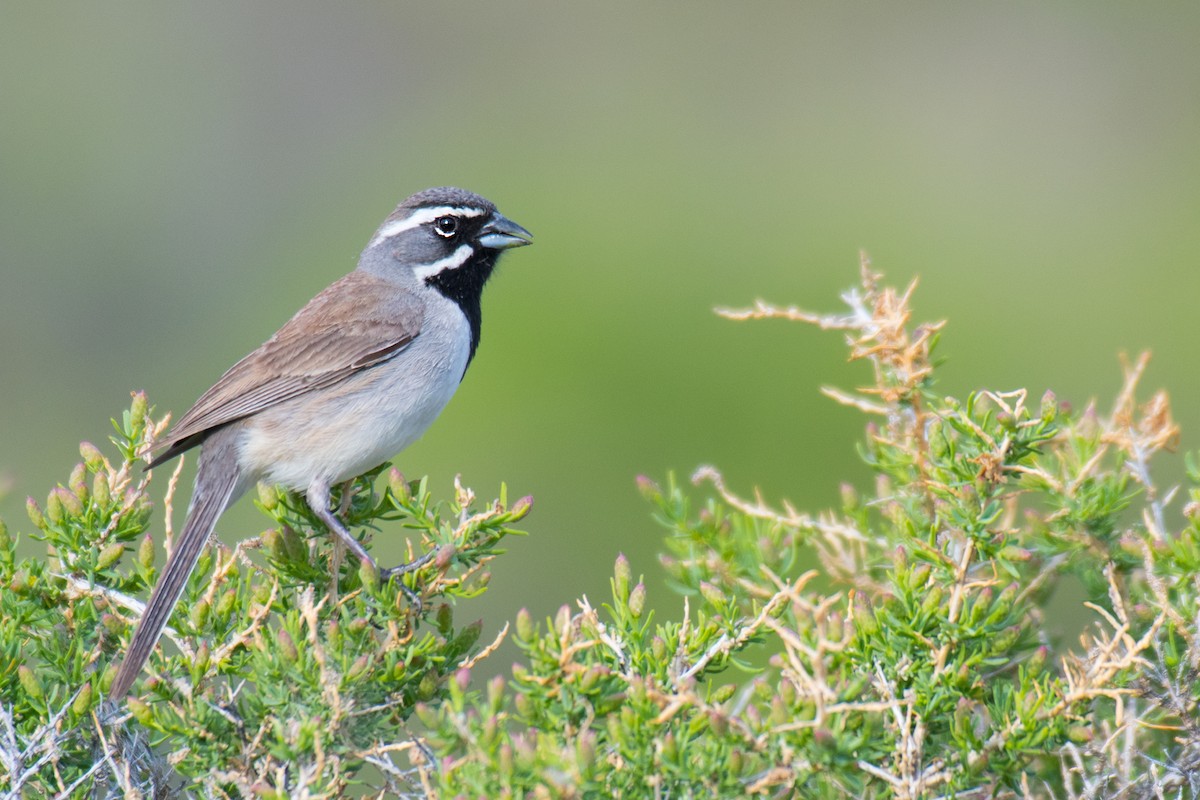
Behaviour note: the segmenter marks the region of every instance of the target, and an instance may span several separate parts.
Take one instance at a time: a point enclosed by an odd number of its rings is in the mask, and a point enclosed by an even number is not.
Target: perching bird
[[[420,437],[452,397],[480,343],[481,293],[503,250],[531,243],[531,233],[500,214],[489,200],[458,188],[440,186],[406,198],[382,224],[360,256],[357,268],[318,294],[264,344],[229,369],[171,429],[151,467],[202,444],[194,492],[187,517],[108,693],[113,702],[122,699],[147,661],[222,511],[260,480],[303,493],[311,509],[363,562],[375,562],[329,509],[331,488],[383,463]],[[411,564],[380,571],[382,580],[411,568]]]

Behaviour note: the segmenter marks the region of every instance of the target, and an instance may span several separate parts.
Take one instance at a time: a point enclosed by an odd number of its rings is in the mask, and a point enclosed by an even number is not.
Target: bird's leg
[[[330,487],[324,481],[314,481],[309,487],[306,493],[306,501],[312,511],[328,529],[337,535],[341,542],[363,562],[378,570],[379,566],[365,549],[345,528],[341,522],[331,511],[329,507],[330,499]]]
[[[345,550],[345,545],[341,537],[335,537],[333,541],[333,548],[330,560],[330,568],[332,580],[330,584],[329,597],[332,603],[336,604],[338,596],[340,567],[344,558]],[[342,492],[341,501],[337,515],[340,520],[348,520],[348,513],[354,497],[352,490],[354,482],[352,478],[342,485]]]
[[[364,563],[369,564],[377,571],[384,582],[417,569],[433,559],[437,552],[430,552],[410,562],[389,568],[380,568],[378,564],[355,538],[346,529],[338,518],[330,510],[330,487],[324,481],[314,481],[309,487],[306,493],[306,501],[313,513],[325,524],[328,529],[335,533],[342,543]],[[398,582],[398,586],[419,613],[422,606],[420,598],[402,582]]]

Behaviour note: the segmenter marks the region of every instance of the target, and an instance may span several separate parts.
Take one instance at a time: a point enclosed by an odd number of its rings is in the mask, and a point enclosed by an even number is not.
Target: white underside
[[[306,394],[255,415],[243,423],[244,434],[239,445],[239,461],[244,470],[255,478],[303,492],[316,480],[331,486],[356,476],[388,460],[422,436],[455,393],[468,362],[470,338],[469,324],[458,306],[439,294],[427,301],[425,319],[419,336],[391,360],[355,375],[341,385]]]

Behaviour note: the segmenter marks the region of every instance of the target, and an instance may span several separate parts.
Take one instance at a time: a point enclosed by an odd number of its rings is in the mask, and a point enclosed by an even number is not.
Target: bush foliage
[[[697,470],[690,488],[640,477],[637,483],[668,532],[661,561],[668,580],[646,580],[617,555],[607,603],[578,598],[541,623],[523,611],[511,624],[522,662],[480,686],[470,674],[510,630],[485,643],[478,624],[460,625],[482,595],[502,541],[529,510],[531,500],[479,502],[460,484],[446,502],[393,470],[363,475],[335,499],[350,527],[366,534],[383,524],[410,528],[413,557],[435,554],[398,587],[345,560],[298,498],[264,487],[258,499],[270,529],[232,548],[210,547],[135,695],[119,710],[104,701],[105,690],[154,578],[160,537],[151,536],[151,474],[142,474],[140,456],[164,427],[140,394],[117,427],[113,460],[88,443],[69,479],[28,510],[48,557],[17,560],[14,537],[0,527],[0,789],[8,797],[342,797],[483,798],[968,797],[1193,797],[1200,794],[1200,605],[1200,467],[1188,459],[1188,487],[1165,489],[1154,483],[1151,461],[1179,438],[1164,392],[1136,399],[1146,357],[1125,365],[1125,385],[1108,412],[1015,391],[981,390],[961,399],[935,394],[933,351],[943,324],[912,325],[908,291],[884,287],[864,259],[861,287],[845,294],[845,314],[818,315],[760,304],[733,319],[782,318],[845,332],[851,359],[869,364],[872,380],[858,391],[822,390],[868,417],[861,453],[874,478],[864,486],[843,485],[841,509],[815,514],[736,494],[714,467]],[[1080,639],[1053,634],[1051,597],[1065,581],[1082,586],[1089,621]],[[678,618],[655,614],[649,594],[682,594]],[[179,471],[164,489],[167,521]]]

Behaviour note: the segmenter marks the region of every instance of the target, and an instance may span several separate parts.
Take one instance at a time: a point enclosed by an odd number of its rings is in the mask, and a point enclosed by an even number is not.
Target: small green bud
[[[107,472],[102,471],[96,473],[93,478],[92,485],[92,494],[96,506],[103,508],[109,506],[112,500],[111,493],[111,489]]]
[[[77,517],[83,514],[83,504],[80,498],[71,491],[63,487],[57,487],[53,490],[52,494],[57,497],[66,513],[73,517]]]
[[[555,620],[555,631],[561,633],[569,630],[572,616],[569,605],[563,604],[556,613]]]
[[[660,486],[654,481],[647,476],[639,474],[636,478],[636,484],[639,491],[645,499],[656,502],[662,499],[662,491]]]
[[[457,553],[457,549],[455,545],[448,543],[440,546],[437,551],[435,556],[434,563],[437,569],[442,572],[446,571],[450,566],[454,558]]]
[[[661,738],[661,749],[664,760],[670,762],[674,762],[678,758],[679,754],[676,738],[673,731],[669,731]]]
[[[699,586],[699,591],[702,597],[711,605],[715,607],[724,606],[727,602],[727,597],[723,591],[713,584],[702,580]]]
[[[65,509],[61,498],[56,491],[52,490],[47,497],[45,517],[52,526],[60,526],[65,516]]]
[[[282,535],[278,529],[271,528],[264,531],[261,535],[261,540],[271,558],[277,561],[283,561],[286,555],[283,543]]]
[[[908,554],[906,549],[901,545],[897,545],[893,550],[893,568],[895,572],[899,573],[907,569],[908,564]]]
[[[1013,545],[1007,545],[999,551],[998,555],[999,559],[1022,563],[1031,561],[1035,554],[1029,549]]]
[[[120,542],[114,542],[103,548],[99,554],[97,561],[97,567],[100,569],[106,569],[116,563],[124,553],[125,545]]]
[[[730,699],[734,694],[737,687],[733,684],[725,684],[715,689],[711,695],[710,702],[716,705],[723,703]]]
[[[353,681],[358,679],[366,673],[370,665],[370,659],[368,655],[362,654],[356,658],[348,670],[346,674],[347,679]]]
[[[522,643],[532,641],[536,634],[536,630],[530,612],[525,608],[521,608],[518,612],[515,620],[517,640]]]
[[[332,648],[339,649],[343,646],[343,638],[340,624],[337,619],[332,619],[327,623],[325,639]]]
[[[253,598],[254,602],[261,606],[264,606],[271,601],[271,586],[265,582],[255,585],[253,592]]]
[[[194,628],[199,629],[203,629],[206,625],[210,617],[211,611],[211,605],[206,599],[202,599],[193,605],[190,611],[190,621]]]
[[[448,603],[442,603],[437,606],[434,616],[437,629],[444,635],[449,635],[452,629],[453,623],[453,611]]]
[[[379,572],[375,564],[369,561],[362,561],[358,573],[363,586],[368,592],[373,594],[377,592],[379,588]]]
[[[533,704],[527,694],[518,692],[514,696],[514,706],[519,715],[523,718],[529,719],[534,709]]]
[[[1040,410],[1040,417],[1045,422],[1053,421],[1057,415],[1058,411],[1058,405],[1055,393],[1048,389],[1043,395],[1041,399]]]
[[[393,496],[400,500],[407,500],[411,498],[411,490],[402,473],[397,468],[393,467],[389,470],[388,477],[388,482],[389,488]]]
[[[348,627],[352,635],[357,636],[362,634],[369,627],[369,621],[364,617],[357,617],[350,622]]]
[[[149,411],[149,406],[145,391],[137,391],[132,393],[131,416],[136,427],[141,427]]]
[[[86,502],[90,493],[87,479],[88,475],[87,468],[84,463],[78,463],[72,470],[69,477],[68,484],[72,493],[82,502]]]
[[[992,587],[988,586],[982,589],[975,597],[973,602],[965,615],[968,624],[977,624],[992,605],[994,594]]]
[[[665,640],[661,636],[655,635],[651,641],[651,652],[657,662],[662,663],[667,655],[667,649]]]
[[[280,532],[283,549],[287,562],[308,563],[309,555],[309,549],[303,538],[290,526],[283,525]]]
[[[277,632],[276,639],[281,656],[288,662],[293,663],[297,661],[299,656],[295,642],[288,631],[281,627]]]
[[[850,512],[856,510],[859,505],[859,500],[857,492],[854,486],[848,482],[840,483],[840,493],[843,510]]]
[[[1014,625],[1001,631],[992,638],[991,645],[991,649],[993,653],[1002,653],[1006,651],[1016,643],[1020,637],[1022,630],[1019,625]]]
[[[150,534],[146,534],[139,544],[137,554],[137,561],[139,565],[146,569],[148,569],[153,566],[155,557],[155,548],[153,539]]]
[[[1094,732],[1091,727],[1083,725],[1075,725],[1068,728],[1067,733],[1068,739],[1076,744],[1086,744],[1090,742],[1094,739]]]
[[[623,553],[619,553],[614,566],[614,580],[613,585],[614,595],[618,603],[624,601],[628,598],[631,575],[630,563]]]
[[[78,717],[84,715],[91,707],[94,695],[91,682],[89,680],[82,685],[72,704],[72,712]]]
[[[518,766],[522,769],[531,769],[536,762],[537,753],[533,740],[534,737],[532,733],[518,734],[513,737],[512,742]]]
[[[488,708],[492,714],[499,713],[504,699],[504,693],[506,686],[506,682],[503,676],[497,675],[491,678],[487,683],[486,692]]]
[[[534,498],[530,495],[526,495],[516,501],[513,505],[509,512],[509,522],[516,522],[521,520],[526,517],[532,508]]]
[[[596,686],[602,676],[601,668],[594,665],[586,670],[579,679],[579,687],[580,691],[587,693],[591,692]]]
[[[630,594],[628,602],[628,608],[634,619],[640,619],[645,605],[646,597],[646,590],[643,582],[639,581]]]
[[[149,706],[137,697],[129,697],[126,701],[126,705],[134,719],[144,726],[150,727],[153,722],[153,715]]]
[[[32,497],[27,497],[26,504],[27,513],[32,523],[39,529],[45,530],[47,526],[46,520],[40,508]]]
[[[280,498],[278,489],[274,486],[261,481],[257,486],[258,503],[264,510],[271,511],[278,507]]]
[[[941,605],[944,598],[944,588],[938,584],[929,586],[924,600],[921,605],[922,612],[929,614],[934,613]]]
[[[34,671],[25,665],[20,665],[17,670],[19,682],[29,697],[35,700],[40,700],[43,696],[43,689]]]
[[[231,588],[224,592],[218,600],[215,610],[218,616],[222,621],[227,621],[231,616],[237,602],[237,594],[236,590]]]
[[[498,753],[498,771],[500,775],[511,775],[514,765],[514,753],[512,745],[508,742],[504,742],[500,746]]]
[[[1010,583],[999,595],[990,606],[990,610],[983,623],[990,626],[996,625],[1010,613],[1020,587],[1015,583]]]
[[[436,696],[438,689],[438,684],[437,680],[432,674],[426,673],[418,685],[417,690],[417,696],[419,700],[427,701]]]
[[[85,441],[80,444],[79,451],[82,458],[89,469],[94,472],[98,472],[104,469],[106,465],[106,460],[100,450],[92,443]]]
[[[111,613],[106,612],[100,616],[100,622],[105,631],[113,636],[118,637],[125,631],[126,625],[124,621],[119,617]]]
[[[209,646],[206,641],[202,641],[197,649],[192,666],[193,675],[198,678],[206,672],[211,662],[211,654]]]
[[[109,689],[117,671],[117,664],[113,663],[107,666],[101,673],[97,681],[97,687],[102,693],[106,693]]]
[[[468,652],[478,640],[482,632],[483,623],[482,620],[476,620],[462,629],[452,642],[452,648],[460,653]]]

